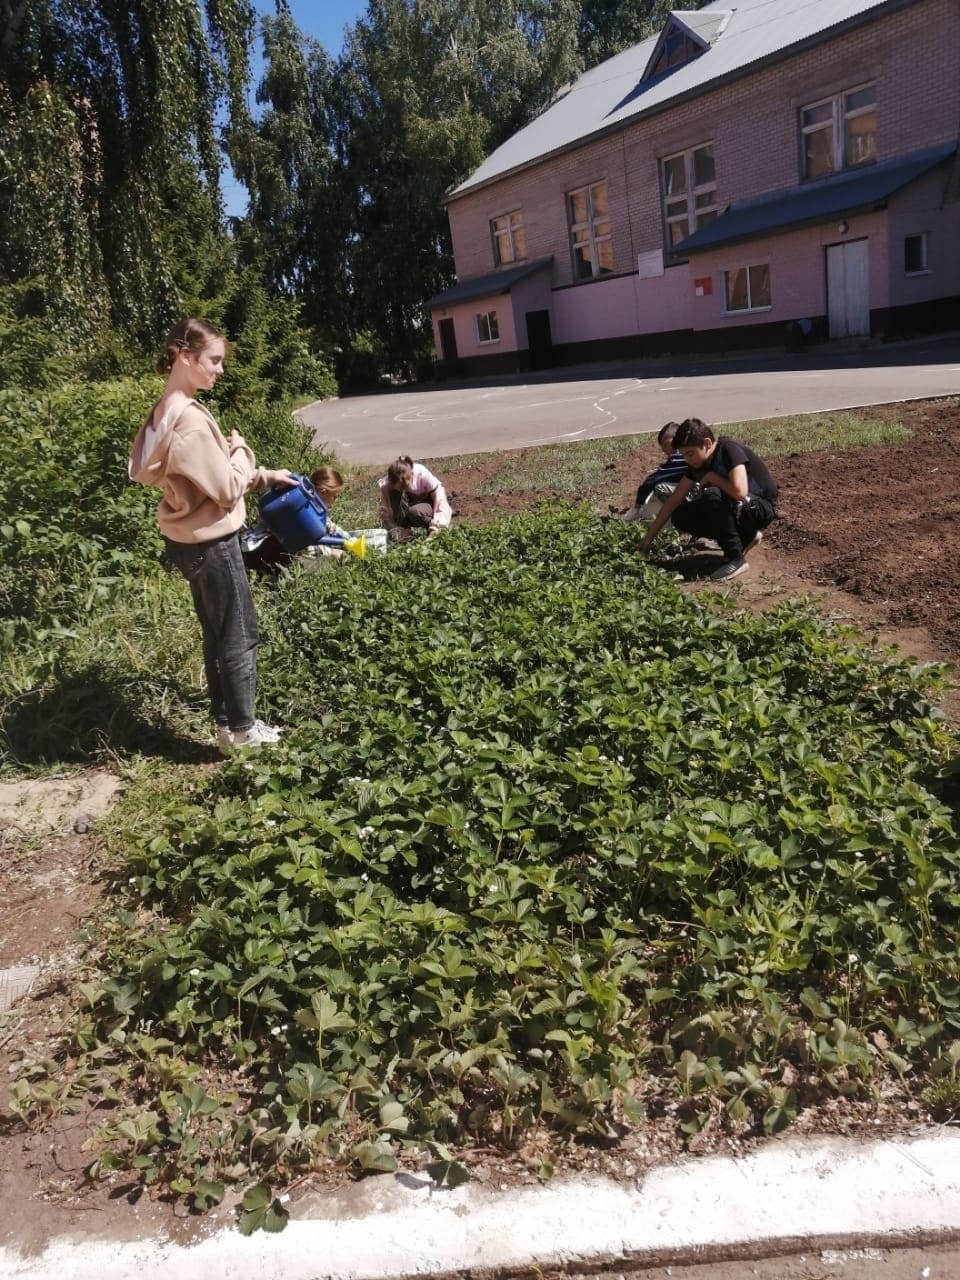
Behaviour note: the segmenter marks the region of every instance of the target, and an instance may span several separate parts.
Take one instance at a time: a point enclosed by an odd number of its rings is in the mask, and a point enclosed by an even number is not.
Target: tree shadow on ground
[[[213,746],[183,736],[171,728],[143,716],[144,691],[139,682],[110,680],[99,667],[89,666],[25,694],[8,705],[0,719],[0,731],[9,756],[21,765],[88,764],[108,754],[121,757],[138,753],[158,755],[180,763],[201,763],[220,758]],[[187,700],[182,690],[175,690],[177,703]]]

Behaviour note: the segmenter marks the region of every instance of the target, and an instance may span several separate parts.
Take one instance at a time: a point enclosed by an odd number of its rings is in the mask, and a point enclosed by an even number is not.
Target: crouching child
[[[674,447],[686,462],[686,472],[667,499],[643,538],[641,550],[646,552],[666,523],[671,520],[676,530],[697,538],[708,538],[717,542],[723,554],[722,563],[709,576],[714,581],[733,579],[749,567],[744,554],[762,542],[762,532],[777,516],[778,488],[765,463],[750,447],[728,437],[714,434],[713,430],[698,418],[689,418],[680,424],[674,438]],[[701,496],[692,501],[685,500],[700,485]]]
[[[681,454],[675,450],[674,439],[680,424],[668,421],[657,433],[657,444],[667,460],[645,477],[638,488],[634,504],[622,517],[624,522],[648,522],[653,520],[664,502],[673,491],[677,483],[686,473],[686,464]]]

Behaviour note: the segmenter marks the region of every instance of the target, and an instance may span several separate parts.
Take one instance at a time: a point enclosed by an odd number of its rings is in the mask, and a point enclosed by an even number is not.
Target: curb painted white
[[[579,1177],[534,1188],[492,1191],[471,1184],[451,1191],[435,1190],[427,1180],[405,1175],[375,1178],[297,1205],[314,1216],[291,1221],[282,1234],[243,1237],[234,1228],[222,1229],[190,1247],[159,1240],[124,1243],[54,1240],[39,1257],[0,1248],[0,1277],[7,1280],[251,1280],[385,1280],[537,1266],[541,1268],[624,1262],[637,1266],[762,1255],[786,1244],[789,1248],[939,1241],[960,1238],[960,1132],[944,1129],[918,1139],[864,1144],[849,1140],[780,1140],[745,1158],[687,1158],[674,1165],[654,1169],[635,1185]]]

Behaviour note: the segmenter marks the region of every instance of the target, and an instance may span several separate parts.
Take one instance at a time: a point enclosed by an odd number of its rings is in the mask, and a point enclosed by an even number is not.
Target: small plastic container
[[[320,542],[326,535],[328,518],[327,509],[310,480],[303,476],[297,476],[295,486],[270,488],[260,499],[259,508],[261,519],[288,552],[297,553],[306,547]]]
[[[355,530],[351,536],[356,537],[364,536],[366,543],[367,554],[374,553],[382,554],[386,552],[388,543],[387,532],[385,528],[370,528]]]

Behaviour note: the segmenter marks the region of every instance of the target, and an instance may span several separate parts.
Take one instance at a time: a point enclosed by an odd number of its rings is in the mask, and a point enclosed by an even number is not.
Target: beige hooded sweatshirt
[[[268,486],[265,470],[257,467],[252,450],[245,445],[231,451],[213,416],[198,402],[190,399],[173,417],[169,413],[153,432],[148,432],[152,414],[144,422],[133,444],[128,464],[130,480],[162,489],[163,495],[157,513],[160,530],[171,541],[185,543],[207,542],[240,530],[246,519],[244,495],[248,490]],[[152,436],[152,450],[147,458],[143,456],[145,447],[150,449]]]

